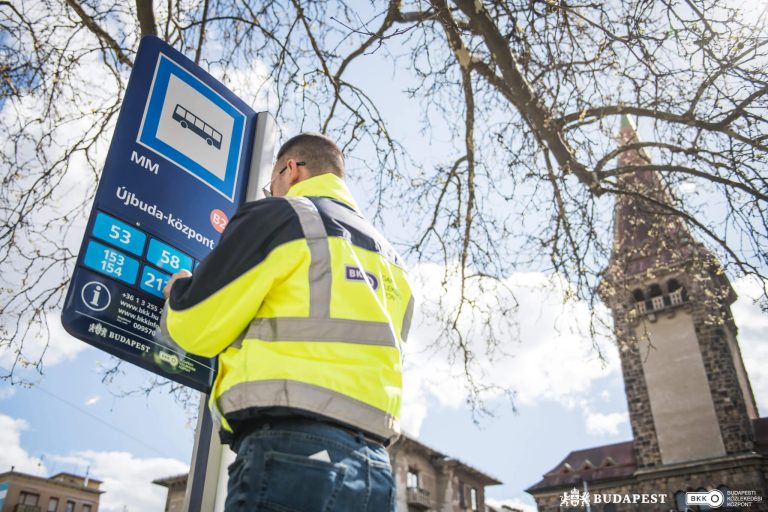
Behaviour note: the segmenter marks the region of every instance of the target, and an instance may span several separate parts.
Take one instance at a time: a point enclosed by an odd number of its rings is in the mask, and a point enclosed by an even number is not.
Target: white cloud
[[[94,405],[99,402],[101,397],[97,395],[98,396],[94,396],[86,400],[84,404],[87,406],[91,406]]]
[[[734,281],[733,286],[739,297],[732,307],[735,322],[739,330],[738,339],[742,356],[759,410],[765,415],[768,411],[768,366],[763,363],[768,360],[768,346],[765,342],[768,337],[768,315],[761,312],[760,308],[754,301],[758,298],[767,285],[754,278],[742,278]]]
[[[177,460],[169,458],[140,458],[126,452],[113,451],[101,452],[88,450],[68,455],[50,455],[45,458],[59,465],[66,464],[76,466],[77,472],[83,474],[87,468],[91,477],[102,481],[101,490],[106,492],[101,495],[99,509],[104,512],[130,512],[159,511],[163,510],[167,494],[167,489],[151,483],[155,479],[186,473],[189,469],[188,465]],[[24,419],[17,419],[0,414],[0,437],[3,447],[0,451],[0,472],[8,471],[13,466],[16,471],[46,477],[48,472],[41,459],[32,456],[22,447],[21,432],[29,429],[29,425]]]
[[[19,340],[13,342],[0,350],[0,367],[10,369],[14,364],[18,355],[17,371],[40,360],[48,367],[73,359],[82,351],[88,348],[87,344],[69,335],[62,326],[58,314],[48,314],[45,324],[31,326],[34,334],[27,337],[21,346]]]
[[[612,435],[618,435],[619,432],[618,427],[629,420],[628,413],[611,413],[605,414],[597,412],[588,412],[586,415],[586,428],[588,433],[594,436],[601,437]]]
[[[172,458],[139,458],[127,452],[113,451],[107,452],[89,451],[75,452],[69,456],[59,456],[54,458],[57,462],[71,464],[83,468],[87,467],[91,477],[102,481],[101,490],[105,492],[101,496],[99,510],[106,512],[128,512],[159,511],[163,510],[168,490],[151,482],[155,479],[182,474],[189,471],[188,465]]]
[[[619,371],[618,352],[610,342],[601,346],[607,365],[601,363],[588,336],[589,310],[586,304],[573,301],[563,304],[562,298],[566,285],[556,278],[538,273],[514,274],[501,284],[483,283],[474,285],[466,291],[483,307],[490,311],[503,309],[499,302],[510,300],[510,289],[519,306],[516,325],[498,315],[490,320],[490,327],[480,327],[467,315],[458,322],[468,345],[476,354],[475,365],[479,384],[494,387],[482,394],[487,401],[502,396],[502,390],[515,390],[516,404],[529,405],[548,399],[572,408],[587,396],[595,381]],[[438,317],[441,310],[449,309],[458,302],[458,282],[450,279],[442,288],[443,272],[437,266],[423,265],[413,270],[417,282],[421,282],[422,306],[418,311],[410,338],[405,348],[403,428],[413,435],[417,436],[431,399],[443,406],[460,407],[466,403],[468,395],[463,370],[463,359],[445,348],[432,345],[440,336]],[[487,329],[491,329],[504,345],[489,358],[486,354]]]
[[[680,194],[684,195],[693,194],[697,189],[697,184],[693,181],[685,181],[680,183],[678,187]]]
[[[2,440],[3,447],[0,451],[0,472],[9,471],[12,467],[17,471],[23,472],[35,475],[45,475],[46,469],[39,458],[31,456],[28,452],[21,447],[21,432],[29,428],[28,423],[22,419],[17,419],[0,414],[0,440]]]
[[[511,510],[526,512],[537,512],[537,506],[525,502],[518,498],[499,500],[489,498],[485,499],[486,504],[490,505],[504,512]]]
[[[17,388],[11,385],[2,385],[0,388],[0,400],[4,400],[12,397],[16,394]]]

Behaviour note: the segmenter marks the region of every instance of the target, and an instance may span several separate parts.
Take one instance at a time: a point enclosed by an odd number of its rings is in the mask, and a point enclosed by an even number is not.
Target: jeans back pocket
[[[273,451],[267,451],[265,455],[261,506],[259,510],[279,512],[324,512],[332,510],[336,496],[343,484],[346,469],[344,465],[313,459],[303,456]]]

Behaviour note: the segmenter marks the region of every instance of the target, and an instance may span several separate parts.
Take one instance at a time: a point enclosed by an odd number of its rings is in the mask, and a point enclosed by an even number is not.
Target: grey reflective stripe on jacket
[[[231,346],[241,348],[243,339],[253,338],[265,341],[306,341],[354,343],[398,347],[397,337],[389,323],[331,318],[330,311],[332,275],[331,270],[331,260],[326,231],[321,217],[314,204],[308,198],[301,196],[290,196],[282,198],[289,202],[297,214],[310,250],[311,261],[309,271],[310,317],[300,317],[256,318]],[[410,299],[402,331],[406,333],[413,307],[413,298]]]
[[[348,396],[323,387],[292,380],[274,379],[276,380],[251,381],[237,384],[222,394],[218,400],[220,411],[223,415],[253,407],[270,407],[274,406],[305,409],[362,429],[383,439],[388,439],[400,431],[399,420],[379,409]]]
[[[330,318],[331,286],[332,282],[330,249],[328,244],[327,235],[322,219],[316,207],[308,198],[299,196],[284,197],[289,202],[297,214],[310,250],[311,260],[309,271],[310,307],[310,318]]]
[[[397,340],[390,323],[343,319],[323,318],[287,317],[277,318],[258,318],[253,320],[245,334],[245,339],[254,338],[264,341],[300,341],[341,342],[398,347]]]

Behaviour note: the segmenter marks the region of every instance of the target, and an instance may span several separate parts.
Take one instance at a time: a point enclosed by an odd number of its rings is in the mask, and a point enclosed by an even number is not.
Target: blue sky
[[[492,392],[485,396],[485,404],[496,413],[494,417],[480,417],[476,425],[467,402],[460,369],[449,352],[428,348],[439,333],[433,319],[435,301],[439,298],[450,304],[455,298],[429,285],[438,279],[435,266],[412,263],[412,270],[425,304],[416,318],[406,354],[403,422],[406,430],[428,445],[492,475],[505,484],[488,489],[488,496],[499,502],[533,505],[533,500],[523,492],[572,450],[631,439],[617,354],[610,343],[603,344],[608,364],[603,367],[583,334],[588,308],[579,302],[563,305],[559,297],[565,284],[555,276],[532,272],[508,275],[505,283],[515,290],[521,303],[519,341],[505,347],[511,356],[477,362],[486,382],[515,390],[516,415],[504,397]],[[149,378],[146,372],[125,364],[112,385],[102,383],[102,368],[113,363],[107,355],[68,336],[59,325],[56,312],[51,317],[52,340],[45,357],[45,374],[37,378],[28,368],[19,370],[38,384],[32,387],[0,385],[0,473],[11,468],[45,476],[61,471],[85,473],[104,481],[101,511],[162,511],[166,490],[150,483],[153,479],[185,472],[191,457],[194,425],[189,411],[163,391],[119,397],[120,390],[136,389]],[[412,158],[428,166],[457,152],[443,125],[436,123],[433,134],[422,134],[418,108],[398,92],[406,86],[390,75],[389,68],[372,56],[364,67],[352,67],[349,74],[372,95],[387,116],[395,135],[413,151]],[[737,280],[735,286],[741,297],[734,307],[741,348],[760,410],[765,414],[768,409],[768,368],[757,363],[768,360],[768,320],[748,299],[762,284]],[[407,239],[408,227],[394,221],[382,227],[387,235],[400,240]],[[254,78],[257,64],[230,78],[233,83]],[[483,340],[466,319],[462,319],[473,344],[481,348]],[[77,220],[68,244],[77,248],[84,224]],[[84,80],[99,80],[102,70],[95,61],[90,73],[83,72]],[[352,185],[358,199],[366,197],[365,182],[355,181]],[[43,348],[33,343],[24,350],[31,361]],[[75,168],[66,185],[75,190],[81,178]],[[7,367],[9,354],[0,351],[0,366]],[[518,339],[500,323],[502,337]],[[492,305],[501,295],[488,294],[482,297]],[[109,98],[109,87],[102,84],[101,96]],[[296,127],[286,126],[287,134]]]

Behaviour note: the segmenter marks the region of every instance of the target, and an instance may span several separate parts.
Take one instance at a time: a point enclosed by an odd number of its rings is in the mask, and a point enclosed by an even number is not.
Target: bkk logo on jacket
[[[368,282],[375,292],[378,289],[379,283],[377,278],[373,274],[369,272],[365,272],[357,267],[349,266],[345,266],[345,276],[347,280],[354,281],[359,281]]]

